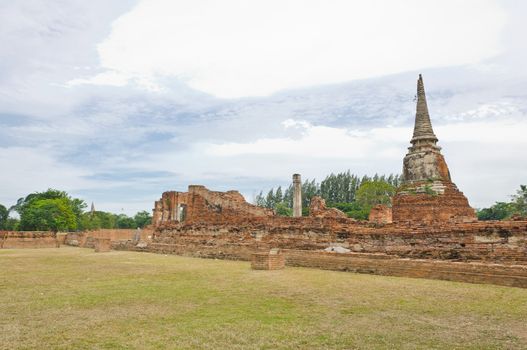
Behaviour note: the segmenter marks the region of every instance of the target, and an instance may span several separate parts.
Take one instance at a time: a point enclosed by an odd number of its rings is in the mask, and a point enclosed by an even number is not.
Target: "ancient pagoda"
[[[441,152],[441,148],[437,145],[438,139],[433,130],[428,109],[422,76],[420,74],[417,83],[417,103],[414,129],[410,147],[403,161],[403,183],[394,197],[392,209],[394,222],[461,222],[476,221],[475,212],[470,206],[467,199],[451,180],[449,169]]]

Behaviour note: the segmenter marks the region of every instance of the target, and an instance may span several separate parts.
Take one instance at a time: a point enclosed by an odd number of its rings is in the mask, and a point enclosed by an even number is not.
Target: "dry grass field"
[[[131,252],[94,253],[91,249],[67,248],[55,249],[0,250],[0,349],[374,349],[527,349],[527,289],[428,280],[365,275],[300,268],[289,268],[279,271],[252,271],[248,262],[209,260]]]

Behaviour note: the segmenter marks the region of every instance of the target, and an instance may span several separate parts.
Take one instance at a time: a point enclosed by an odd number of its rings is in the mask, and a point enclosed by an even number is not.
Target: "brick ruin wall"
[[[283,250],[287,265],[342,271],[392,276],[435,279],[474,283],[482,283],[527,288],[527,265],[514,265],[490,264],[475,262],[457,262],[438,260],[404,259],[382,254],[352,253],[339,254],[333,253],[296,250]]]
[[[136,238],[139,238],[139,241],[149,241],[151,238],[153,233],[151,229],[146,228],[139,231],[135,229],[103,229],[88,231],[69,233],[66,235],[64,244],[72,246],[76,246],[84,248],[96,248],[97,239],[102,238],[107,238],[112,242],[129,241],[137,244]]]
[[[390,208],[381,207],[373,213],[371,222],[358,221],[348,218],[336,209],[327,208],[322,199],[313,198],[309,217],[290,218],[277,216],[272,212],[246,204],[240,194],[212,192],[201,186],[190,186],[188,193],[174,192],[165,192],[161,201],[156,202],[154,214],[164,212],[162,220],[154,220],[154,229],[152,239],[147,246],[138,247],[127,241],[113,242],[113,249],[121,249],[208,258],[251,260],[254,252],[265,252],[278,247],[284,252],[287,264],[292,265],[416,277],[422,277],[485,282],[509,285],[521,284],[527,276],[527,221],[485,222],[476,222],[474,214],[463,194],[454,186],[443,182],[438,184],[442,193],[436,196],[425,193],[411,193],[394,199],[393,217],[394,223],[390,223]],[[173,220],[168,211],[173,210],[178,201],[188,207],[187,217],[183,220]],[[347,248],[350,252],[345,254],[325,253],[323,249],[336,246]],[[514,273],[518,278],[516,282],[510,282]],[[416,220],[425,214],[425,220]]]
[[[272,252],[268,251],[266,252],[256,252],[251,255],[251,268],[257,270],[274,270],[283,269],[285,266],[285,255],[280,252]]]
[[[185,199],[190,210],[184,221],[166,220],[160,224],[141,231],[140,244],[136,241],[136,230],[102,230],[68,234],[65,239],[66,244],[94,249],[97,238],[109,238],[112,249],[138,251],[209,258],[234,259],[250,261],[254,252],[266,252],[274,248],[281,248],[288,265],[403,276],[436,278],[520,286],[527,287],[524,283],[527,273],[527,221],[479,222],[436,222],[432,224],[402,223],[387,224],[358,221],[343,217],[326,208],[321,201],[313,209],[312,216],[295,218],[277,216],[267,210],[257,210],[240,202],[236,193],[231,196],[201,195],[195,193]],[[27,242],[27,239],[40,240],[39,246],[56,246],[51,233],[33,233],[11,233],[4,242]],[[324,253],[324,248],[338,246],[350,249],[350,253]]]
[[[473,222],[477,221],[475,211],[470,206],[466,197],[451,183],[441,183],[441,194],[411,193],[399,193],[394,196],[392,202],[392,213],[393,221],[401,223],[408,222],[418,223],[419,222],[432,223],[436,222],[440,223],[457,222]],[[426,187],[426,184],[421,185]]]
[[[287,265],[385,275],[438,279],[479,283],[486,283],[527,288],[527,221],[456,223],[431,228],[427,226],[415,227],[391,224],[382,226],[342,219],[300,218],[289,218],[278,217],[269,219],[249,219],[245,225],[173,224],[159,227],[154,231],[152,241],[146,246],[140,248],[127,241],[112,242],[112,248],[118,250],[129,250],[207,258],[214,258],[253,261],[256,252],[267,252],[274,248],[280,248]],[[341,246],[350,249],[348,253],[323,252],[328,246]]]
[[[393,222],[392,209],[392,208],[385,205],[377,205],[372,208],[371,208],[368,219],[369,222],[377,224],[386,224],[391,223]]]
[[[54,248],[64,243],[65,235],[60,233],[56,234],[48,231],[0,231],[0,248],[8,249],[27,248]]]
[[[205,222],[212,223],[231,222],[231,223],[243,221],[247,217],[269,217],[275,215],[273,210],[260,207],[247,203],[242,195],[237,191],[218,192],[209,190],[203,186],[197,185],[192,185],[188,187],[188,192],[180,192],[172,191],[164,192],[161,199],[155,202],[155,207],[153,213],[153,224],[156,226],[166,223],[183,221],[188,222]]]
[[[60,232],[56,234],[48,231],[0,231],[0,248],[8,249],[29,248],[55,248],[62,244],[90,248],[95,248],[96,241],[99,237],[108,239],[112,242],[133,240],[138,237],[140,241],[148,241],[152,235],[152,230],[144,229],[139,232],[134,229],[100,229],[100,230],[64,233]]]
[[[393,224],[377,225],[345,219],[304,217],[298,218],[275,217],[249,219],[243,224],[176,224],[160,226],[154,231],[152,240],[148,249],[153,252],[170,253],[201,257],[237,259],[249,260],[251,252],[275,248],[320,251],[330,246],[340,246],[358,253],[380,253],[401,258],[424,259],[434,259],[456,261],[473,261],[510,264],[527,264],[527,221],[482,222],[472,223],[453,223],[441,226],[408,226]]]

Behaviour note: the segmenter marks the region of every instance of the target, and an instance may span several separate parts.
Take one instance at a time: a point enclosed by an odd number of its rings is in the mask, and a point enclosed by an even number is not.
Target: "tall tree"
[[[357,191],[357,195],[356,197],[357,201],[362,207],[371,209],[374,205],[381,204],[389,205],[391,202],[391,198],[395,193],[395,187],[390,184],[386,182],[380,181],[368,181],[363,183]]]
[[[9,210],[15,210],[20,216],[20,228],[23,230],[40,230],[40,228],[31,228],[36,226],[35,218],[31,216],[36,214],[35,209],[36,204],[43,200],[61,200],[54,202],[55,206],[62,208],[63,206],[67,206],[74,216],[75,220],[75,228],[81,226],[82,215],[83,211],[87,206],[83,200],[75,198],[71,198],[66,192],[54,189],[49,189],[44,192],[36,192],[30,194],[24,198],[20,198],[14,206]],[[51,202],[47,202],[49,211],[51,209]],[[47,225],[36,225],[42,227]],[[38,212],[43,214],[42,210]],[[31,209],[30,213],[27,211]]]
[[[520,188],[515,195],[513,195],[512,201],[515,213],[516,213],[524,217],[527,217],[527,185],[520,185]]]
[[[279,186],[276,191],[274,196],[274,200],[277,205],[283,201],[283,197],[282,190],[281,186]]]
[[[146,211],[141,211],[137,213],[136,213],[134,217],[135,226],[138,228],[143,228],[148,225],[152,223],[152,217],[150,213]]]
[[[510,217],[514,212],[514,203],[497,202],[489,208],[478,209],[477,214],[478,220],[486,221],[487,220],[502,220]]]
[[[21,215],[20,226],[22,230],[47,230],[55,232],[62,231],[75,230],[77,227],[77,219],[72,209],[70,201],[66,198],[55,198],[51,199],[39,199],[31,200],[24,208]]]
[[[268,193],[266,197],[266,207],[269,208],[274,208],[276,205],[274,193],[274,191],[272,188]]]
[[[2,229],[6,229],[9,212],[6,207],[0,204],[0,230]]]

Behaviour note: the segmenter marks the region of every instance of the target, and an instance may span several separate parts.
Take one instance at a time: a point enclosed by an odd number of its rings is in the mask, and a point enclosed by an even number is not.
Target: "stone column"
[[[299,174],[293,174],[293,217],[301,217],[302,215],[302,200],[301,179],[301,175]]]

